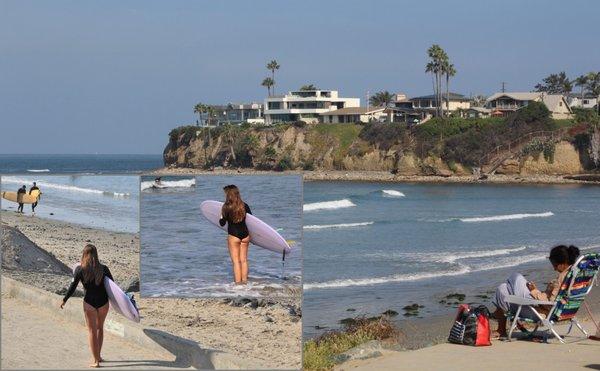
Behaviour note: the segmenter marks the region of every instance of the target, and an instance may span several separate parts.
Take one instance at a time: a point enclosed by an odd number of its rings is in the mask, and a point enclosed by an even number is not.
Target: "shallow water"
[[[138,214],[139,206],[139,176],[84,176],[76,175],[64,176],[42,175],[6,175],[1,178],[3,191],[16,191],[23,185],[27,185],[27,191],[35,180],[42,192],[41,200],[36,208],[36,216],[73,223],[94,228],[100,228],[113,231],[136,233],[139,228]],[[2,199],[2,209],[16,211],[18,205]],[[24,210],[27,215],[31,215],[31,205],[25,205]]]
[[[195,177],[162,177],[163,189],[151,188],[154,177],[142,177],[141,216],[141,255],[142,295],[156,297],[170,296],[180,297],[288,295],[287,287],[300,287],[302,252],[302,183],[300,176],[200,176]],[[292,253],[286,257],[284,281],[282,277],[281,255],[253,245],[249,248],[249,264],[250,274],[248,286],[234,286],[225,232],[208,222],[202,215],[199,207],[201,202],[207,200],[223,201],[222,187],[234,182],[240,189],[244,201],[250,205],[253,214],[274,228],[287,240],[294,241]]]
[[[561,243],[575,244],[588,249],[600,249],[600,188],[593,186],[565,185],[547,186],[359,183],[341,182],[307,182],[304,188],[304,283],[303,322],[305,336],[314,336],[320,333],[314,326],[336,328],[342,318],[360,315],[375,315],[391,309],[403,314],[402,307],[415,302],[425,306],[418,314],[422,317],[433,316],[448,309],[440,302],[448,293],[461,292],[471,295],[467,300],[478,300],[473,295],[491,290],[513,270],[548,269],[546,259],[550,246]]]

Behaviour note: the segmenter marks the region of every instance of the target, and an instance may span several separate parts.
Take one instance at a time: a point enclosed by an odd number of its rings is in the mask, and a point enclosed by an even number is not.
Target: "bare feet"
[[[100,366],[99,362],[96,362],[91,364],[88,366],[91,368],[99,368]]]

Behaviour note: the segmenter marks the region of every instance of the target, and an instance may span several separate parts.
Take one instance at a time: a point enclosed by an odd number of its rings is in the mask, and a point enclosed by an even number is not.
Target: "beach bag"
[[[490,337],[491,335],[489,320],[490,314],[488,308],[482,305],[476,307],[463,304],[458,307],[458,312],[453,325],[450,331],[448,341],[452,343],[475,346],[487,346],[491,345]]]

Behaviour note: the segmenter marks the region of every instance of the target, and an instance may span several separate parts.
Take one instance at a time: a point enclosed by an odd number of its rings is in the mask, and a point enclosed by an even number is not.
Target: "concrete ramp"
[[[71,298],[63,310],[58,309],[63,297],[2,276],[2,368],[41,368],[60,369],[64,368],[79,369],[86,368],[91,358],[87,343],[87,335],[82,307],[82,298]],[[126,320],[110,311],[105,324],[105,350],[102,355],[108,362],[102,367],[152,369],[185,368],[208,369],[265,369],[258,364],[241,359],[231,354],[212,349],[202,347],[196,342]],[[35,349],[35,357],[31,356],[31,351]]]

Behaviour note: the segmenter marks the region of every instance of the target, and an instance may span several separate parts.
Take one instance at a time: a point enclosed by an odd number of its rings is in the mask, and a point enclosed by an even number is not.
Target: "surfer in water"
[[[27,193],[25,184],[17,191],[17,197],[18,207],[17,212],[19,213],[23,213],[24,204],[23,201],[23,195],[25,195]]]
[[[103,327],[109,308],[109,298],[104,283],[104,278],[108,277],[113,280],[111,273],[107,266],[103,265],[99,261],[96,247],[91,244],[87,244],[83,250],[81,261],[79,266],[74,270],[72,283],[59,306],[62,310],[68,299],[72,296],[80,281],[83,284],[85,293],[83,300],[83,308],[88,330],[88,338],[89,344],[93,357],[93,362],[89,367],[100,367],[102,346],[103,342]]]
[[[248,279],[248,263],[247,258],[250,239],[248,228],[245,222],[246,214],[252,214],[250,208],[242,199],[238,187],[234,185],[228,185],[223,188],[226,199],[221,211],[221,216],[219,223],[222,227],[227,223],[228,239],[228,248],[233,266],[234,280],[236,284],[246,284]]]
[[[34,216],[35,214],[35,208],[37,207],[39,199],[41,195],[41,191],[40,190],[38,186],[37,188],[36,182],[33,182],[33,186],[30,188],[29,193],[31,196],[33,190],[34,191],[38,191],[38,197],[34,203],[32,203],[32,212]]]

